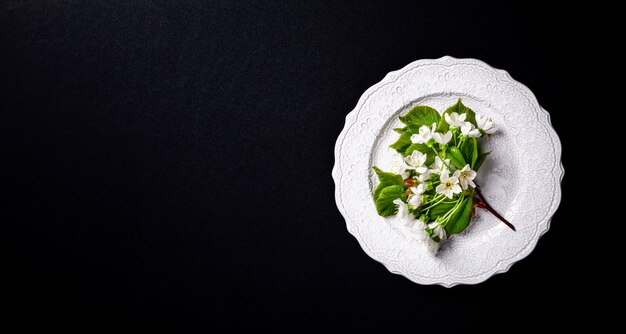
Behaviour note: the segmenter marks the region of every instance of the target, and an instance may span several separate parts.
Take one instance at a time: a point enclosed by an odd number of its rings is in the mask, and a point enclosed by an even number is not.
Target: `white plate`
[[[559,205],[561,193],[560,183],[564,173],[561,161],[561,145],[558,137],[551,125],[548,112],[542,109],[529,89],[511,78],[506,71],[495,69],[480,60],[444,57],[436,60],[418,60],[397,71],[388,73],[382,81],[369,88],[361,97],[355,109],[347,115],[345,127],[338,138],[335,149],[335,165],[332,173],[336,186],[336,203],[346,221],[348,231],[354,235],[366,253],[386,266],[388,270],[421,284],[438,284],[449,287],[459,284],[474,284],[482,282],[497,273],[506,272],[512,264],[528,255],[534,248],[538,240],[549,228],[550,220]],[[371,167],[375,165],[387,171],[391,154],[388,146],[399,137],[391,128],[402,126],[397,117],[416,105],[429,105],[440,111],[456,102],[457,98],[478,113],[492,117],[499,131],[487,141],[486,149],[493,151],[479,172],[477,179],[488,202],[518,228],[515,233],[486,211],[477,209],[478,216],[463,233],[445,242],[436,256],[430,255],[395,222],[395,218],[382,218],[376,212],[372,195],[378,181]]]

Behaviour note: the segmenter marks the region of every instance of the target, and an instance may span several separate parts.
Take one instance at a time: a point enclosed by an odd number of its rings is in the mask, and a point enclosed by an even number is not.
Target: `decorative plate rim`
[[[346,115],[344,126],[337,139],[334,150],[335,162],[332,171],[332,175],[335,185],[335,198],[336,204],[346,223],[347,230],[357,241],[367,255],[384,266],[390,272],[404,277],[416,283],[424,285],[440,285],[448,288],[458,285],[472,285],[481,283],[497,274],[505,273],[516,263],[529,255],[534,249],[541,238],[550,228],[551,221],[560,204],[562,193],[562,181],[565,173],[562,161],[562,146],[561,141],[552,124],[550,115],[539,103],[535,95],[527,86],[512,78],[507,71],[495,68],[483,61],[473,58],[457,58],[450,56],[444,56],[437,59],[422,59],[411,62],[402,68],[394,71],[388,72],[383,79],[370,87],[361,95],[354,109]],[[529,245],[521,250],[514,256],[508,259],[499,261],[488,274],[476,280],[448,282],[443,280],[421,281],[412,278],[400,271],[394,270],[387,264],[376,258],[373,253],[355,233],[348,222],[350,218],[341,204],[340,179],[342,175],[339,164],[341,145],[347,133],[351,119],[356,117],[357,112],[361,109],[369,96],[384,85],[397,78],[410,69],[423,64],[429,64],[435,62],[461,62],[470,61],[486,67],[497,73],[529,96],[546,118],[550,136],[554,143],[555,154],[558,161],[558,175],[558,183],[554,193],[553,202],[545,217],[546,223],[544,229],[539,231],[536,237],[531,240]]]

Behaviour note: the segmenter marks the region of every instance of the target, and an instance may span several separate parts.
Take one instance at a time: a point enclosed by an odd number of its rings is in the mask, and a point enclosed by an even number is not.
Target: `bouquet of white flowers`
[[[481,116],[462,104],[460,98],[457,103],[445,110],[442,117],[434,108],[426,106],[415,106],[406,115],[398,117],[405,127],[393,129],[401,135],[398,140],[390,146],[398,153],[391,163],[391,172],[385,172],[374,166],[375,171],[380,181],[374,192],[374,199],[377,212],[382,216],[397,215],[419,240],[426,241],[433,253],[437,250],[441,241],[464,230],[475,215],[475,208],[480,207],[489,211],[515,231],[514,227],[494,210],[486,202],[474,180],[477,172],[489,154],[480,150],[478,141],[488,137],[495,132],[496,128],[491,118]]]

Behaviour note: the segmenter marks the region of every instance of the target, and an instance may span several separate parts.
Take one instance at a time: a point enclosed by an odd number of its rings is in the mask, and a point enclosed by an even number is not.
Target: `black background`
[[[576,175],[571,144],[579,134],[565,126],[576,108],[574,100],[591,85],[576,79],[588,69],[576,61],[594,55],[593,48],[580,49],[580,44],[592,42],[577,34],[590,13],[568,13],[561,8],[542,4],[483,3],[426,1],[389,2],[83,1],[2,1],[0,22],[3,148],[3,192],[7,195],[1,236],[8,260],[4,262],[6,299],[12,310],[6,316],[25,328],[40,325],[78,329],[155,327],[164,330],[204,329],[224,320],[235,324],[301,321],[308,326],[335,319],[369,327],[370,322],[409,322],[414,330],[483,328],[498,321],[519,328],[559,325],[584,313],[585,277],[588,268],[580,242],[581,219],[574,219],[577,201],[567,176]],[[477,286],[442,287],[417,285],[389,272],[362,251],[336,208],[331,174],[335,141],[361,94],[388,73],[420,58],[437,58],[445,55],[477,58],[504,70],[533,90],[561,137],[566,175],[563,185],[563,200],[549,233],[541,239],[533,253],[506,273]]]

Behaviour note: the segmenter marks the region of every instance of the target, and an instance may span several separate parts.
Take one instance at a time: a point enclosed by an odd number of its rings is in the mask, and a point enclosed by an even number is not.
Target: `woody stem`
[[[482,194],[478,185],[475,189],[478,196],[481,201],[484,205],[484,208],[495,216],[500,220],[506,225],[514,231],[516,231],[516,228],[508,221],[491,207],[486,200]]]

